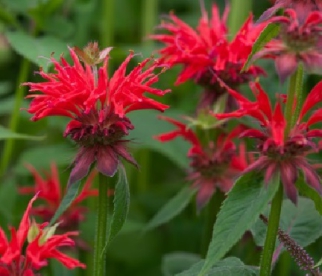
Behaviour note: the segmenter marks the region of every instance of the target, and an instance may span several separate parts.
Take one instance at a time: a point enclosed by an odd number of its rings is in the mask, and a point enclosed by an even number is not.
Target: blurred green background
[[[8,127],[12,122],[12,115],[15,109],[28,106],[28,99],[17,104],[17,94],[21,92],[20,82],[40,80],[33,72],[38,70],[39,66],[51,70],[48,59],[53,51],[56,58],[63,53],[68,56],[67,45],[81,48],[91,41],[98,41],[101,48],[113,46],[110,72],[114,71],[127,55],[129,50],[139,53],[132,65],[155,52],[161,46],[145,38],[154,31],[162,17],[172,11],[180,18],[195,27],[201,15],[199,0],[193,0],[27,0],[0,0],[0,125]],[[130,115],[136,128],[131,134],[132,141],[131,148],[140,166],[139,171],[126,164],[131,191],[131,204],[129,218],[122,232],[111,245],[108,250],[107,275],[128,276],[136,275],[143,276],[173,275],[187,265],[187,260],[193,263],[202,252],[201,241],[205,213],[196,215],[195,203],[191,202],[182,214],[166,224],[145,234],[141,232],[142,228],[157,211],[187,183],[185,171],[188,167],[188,160],[186,156],[188,144],[180,139],[170,143],[162,144],[151,137],[171,129],[167,123],[157,120],[157,112],[139,111]],[[63,132],[68,119],[55,117],[31,123],[29,114],[22,109],[17,120],[16,132],[45,137],[42,141],[15,140],[7,169],[0,185],[0,226],[5,229],[10,225],[17,226],[30,197],[17,194],[17,185],[33,185],[33,179],[23,163],[30,163],[39,170],[49,170],[50,161],[55,161],[59,167],[61,183],[66,183],[70,165],[76,152],[75,145],[68,139],[63,138]],[[166,115],[177,118],[181,115],[193,115],[194,110],[202,89],[191,82],[176,87],[173,85],[180,68],[173,68],[162,75],[158,87],[171,88],[173,92],[163,97],[161,101],[171,106]],[[237,256],[250,265],[258,265],[260,250],[255,244],[250,234],[246,235],[228,254]],[[81,235],[89,244],[93,242],[95,223],[95,215],[93,209],[96,199],[90,199],[85,203],[90,209],[86,220],[81,226]],[[296,266],[287,253],[283,253],[273,275],[305,275]],[[285,85],[279,84],[272,62],[263,62],[269,77],[263,81],[264,88],[272,94],[284,89]],[[43,275],[91,275],[90,270],[82,270],[68,271],[54,261]],[[254,0],[252,6],[256,18],[269,6],[269,2],[264,0]],[[308,250],[316,260],[322,252],[322,240],[318,239]],[[92,256],[91,252],[74,253],[84,262],[91,266]],[[225,0],[204,1],[209,12],[212,3],[216,3],[223,10]],[[314,76],[307,80],[307,88],[311,87],[319,79]],[[245,13],[235,14],[241,22],[246,18]],[[1,154],[4,152],[4,139],[0,143]],[[236,0],[250,3],[251,0]],[[184,256],[175,252],[186,252]]]

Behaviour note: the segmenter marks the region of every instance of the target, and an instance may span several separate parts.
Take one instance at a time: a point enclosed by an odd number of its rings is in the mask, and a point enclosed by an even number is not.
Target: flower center
[[[285,30],[287,29],[282,30],[281,35],[282,39],[287,46],[293,51],[299,53],[303,52],[315,47],[317,45],[317,41],[320,34],[308,29],[300,30],[298,27],[293,30]]]
[[[83,114],[70,124],[66,131],[65,136],[69,135],[75,141],[86,147],[90,147],[96,145],[110,145],[117,141],[119,141],[123,136],[128,135],[129,131],[134,128],[130,121],[127,117],[121,117],[117,115],[112,111],[107,108],[101,111],[93,110],[87,114]]]

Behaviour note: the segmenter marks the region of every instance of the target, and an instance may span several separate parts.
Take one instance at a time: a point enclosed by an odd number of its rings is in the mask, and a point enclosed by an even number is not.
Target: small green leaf
[[[23,134],[16,133],[11,131],[12,130],[7,129],[2,126],[0,126],[0,140],[9,139],[17,139],[34,140],[39,141],[44,139],[46,137],[42,136],[34,136]]]
[[[257,39],[253,45],[252,50],[245,63],[241,71],[246,71],[248,70],[253,58],[255,54],[261,50],[268,42],[279,34],[280,30],[280,25],[275,23],[270,23],[264,28]]]
[[[53,217],[50,222],[49,226],[53,226],[57,220],[68,208],[72,203],[78,194],[79,189],[81,182],[82,181],[78,181],[70,186],[71,187],[68,187],[67,191],[60,204]]]
[[[196,192],[196,190],[189,187],[184,187],[182,190],[166,203],[160,210],[151,220],[147,225],[144,230],[147,231],[157,227],[160,225],[165,223],[169,221],[182,212]]]
[[[306,183],[302,175],[301,177],[299,177],[295,185],[297,185],[296,186],[298,190],[301,195],[311,199],[314,202],[316,210],[322,215],[322,199],[320,194],[314,189]]]
[[[318,263],[314,266],[314,268],[318,267],[322,265],[322,258],[321,258]]]
[[[195,254],[184,252],[176,252],[165,255],[162,260],[162,271],[164,276],[172,276],[189,269],[191,266],[200,261],[200,256]]]
[[[119,178],[115,188],[114,201],[114,207],[112,219],[108,239],[109,244],[116,236],[122,228],[126,220],[128,214],[130,203],[130,194],[129,185],[126,174],[125,169],[120,165],[119,174]],[[106,244],[105,248],[108,245]]]
[[[214,264],[221,259],[252,225],[256,221],[258,217],[264,210],[275,194],[277,190],[279,183],[278,181],[272,181],[267,188],[263,186],[262,175],[255,172],[251,172],[239,178],[225,200],[219,213],[213,230],[213,236],[209,246],[205,262],[199,276],[205,276]]]
[[[258,269],[255,267],[248,266],[244,265],[242,261],[237,258],[233,257],[229,257],[227,258],[222,260],[215,263],[211,268],[205,275],[208,276],[253,276],[258,275]],[[176,275],[177,276],[193,276],[198,275],[198,274],[203,267],[205,263],[205,261],[201,261],[194,265],[188,270]]]
[[[67,53],[68,49],[66,43],[51,36],[46,35],[39,38],[34,38],[26,33],[22,31],[6,31],[6,36],[10,44],[14,49],[18,53],[32,62],[43,68],[44,71],[47,71],[51,65],[50,57],[54,52],[56,57],[58,57],[63,53]]]

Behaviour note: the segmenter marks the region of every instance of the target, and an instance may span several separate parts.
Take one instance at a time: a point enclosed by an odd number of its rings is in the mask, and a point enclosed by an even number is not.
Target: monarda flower
[[[293,73],[295,72],[299,62],[303,63],[307,71],[314,73],[319,73],[322,69],[322,33],[321,29],[322,17],[322,12],[317,11],[309,13],[305,21],[302,24],[298,19],[296,11],[292,9],[285,10],[285,16],[275,16],[268,21],[278,23],[281,27],[279,37],[270,41],[263,50],[259,51],[255,56],[255,59],[264,57],[275,59],[276,70],[282,82]]]
[[[205,88],[205,92],[199,104],[202,108],[212,105],[217,98],[225,92],[218,83],[214,73],[221,78],[232,87],[236,87],[249,81],[264,73],[260,67],[252,65],[247,71],[240,72],[251,51],[254,42],[263,28],[263,25],[254,26],[251,14],[232,41],[228,41],[229,33],[226,23],[230,7],[226,7],[221,19],[217,5],[212,5],[212,18],[208,18],[207,12],[203,9],[202,16],[196,29],[191,27],[177,17],[171,12],[166,21],[162,22],[159,28],[168,31],[168,34],[158,34],[149,36],[153,39],[166,44],[160,51],[163,60],[172,66],[180,64],[184,67],[177,79],[175,85],[181,84],[189,79],[193,79],[197,84],[201,85]]]
[[[48,266],[48,259],[55,259],[69,269],[73,269],[77,267],[86,268],[86,266],[77,260],[66,255],[59,251],[59,247],[70,247],[74,245],[74,241],[69,237],[77,235],[77,232],[67,232],[61,235],[54,235],[55,226],[51,227],[47,227],[47,223],[39,225],[31,221],[30,214],[33,202],[36,200],[37,196],[34,196],[29,203],[20,223],[18,230],[12,227],[10,229],[11,235],[11,239],[9,242],[4,232],[0,227],[0,276],[10,276],[14,275],[19,276],[27,276],[40,275],[36,273],[42,268]],[[28,242],[26,246],[24,244]]]
[[[181,136],[191,144],[191,147],[188,153],[188,156],[191,161],[190,164],[190,170],[187,179],[193,183],[192,187],[198,189],[197,198],[197,209],[200,210],[210,199],[218,187],[223,192],[228,192],[231,188],[238,174],[242,172],[247,167],[247,163],[245,155],[245,149],[243,144],[240,145],[240,151],[238,154],[236,145],[232,140],[238,135],[243,128],[242,127],[238,127],[229,134],[222,133],[218,135],[215,141],[211,141],[205,145],[202,144],[196,134],[184,124],[168,117],[160,116],[160,118],[171,123],[178,128],[168,133],[167,133],[156,136],[155,138],[162,142],[167,142]]]
[[[69,136],[80,146],[70,176],[69,185],[85,177],[91,165],[95,162],[97,170],[106,176],[113,176],[117,170],[119,163],[119,156],[133,164],[138,165],[127,150],[128,139],[126,137],[134,127],[126,115],[133,110],[146,109],[153,109],[164,111],[168,106],[146,97],[145,92],[159,97],[170,91],[153,88],[150,86],[158,81],[158,75],[153,72],[160,67],[165,68],[159,61],[148,58],[141,62],[130,72],[126,75],[126,67],[134,55],[131,51],[125,60],[115,72],[113,76],[109,78],[107,74],[108,54],[105,49],[103,58],[99,58],[103,55],[93,53],[97,48],[88,46],[82,55],[78,54],[85,63],[81,63],[73,48],[68,49],[74,64],[70,65],[62,56],[59,63],[55,58],[51,58],[54,65],[55,73],[46,73],[41,70],[38,74],[46,80],[41,83],[28,82],[23,85],[29,85],[31,94],[27,97],[33,99],[27,112],[34,114],[32,120],[37,120],[49,116],[65,116],[72,119],[67,126],[64,135]],[[98,68],[96,64],[102,60],[104,64]],[[89,64],[87,60],[93,57],[94,61]],[[76,52],[80,53],[78,47]]]
[[[258,139],[258,159],[249,166],[244,172],[245,173],[255,170],[265,172],[265,184],[269,183],[273,175],[279,173],[286,194],[293,203],[297,203],[297,192],[295,184],[299,175],[300,169],[303,173],[307,184],[320,193],[322,193],[322,188],[320,183],[320,179],[314,167],[308,160],[307,155],[314,151],[318,152],[318,145],[311,139],[315,137],[322,138],[322,130],[311,127],[315,124],[322,121],[322,109],[317,109],[305,121],[304,117],[314,106],[322,101],[322,81],[314,87],[305,100],[298,119],[296,123],[286,136],[286,127],[287,123],[282,111],[282,100],[278,101],[273,109],[267,95],[258,83],[252,83],[250,86],[256,98],[254,102],[249,101],[249,100],[236,91],[227,87],[230,94],[235,98],[239,105],[239,109],[233,112],[225,114],[215,114],[218,119],[249,116],[255,119],[260,125],[262,129],[250,129],[241,133],[241,137],[248,137]]]
[[[33,186],[19,188],[19,193],[24,194],[32,194],[39,193],[38,198],[43,200],[44,204],[31,208],[31,214],[40,217],[44,221],[50,221],[61,203],[63,195],[62,186],[59,180],[57,167],[53,162],[51,165],[51,172],[45,172],[46,178],[43,178],[32,165],[26,163],[26,166],[33,175],[35,182]],[[98,190],[91,188],[93,180],[97,173],[96,171],[92,171],[82,188],[79,194],[75,199],[72,204],[60,218],[60,222],[58,226],[58,230],[64,232],[66,231],[77,230],[80,222],[84,221],[87,210],[88,209],[80,204],[82,201],[89,197],[98,195]]]
[[[300,22],[304,22],[306,18],[311,11],[322,11],[322,0],[277,0],[275,1],[273,0],[274,5],[270,8],[265,11],[260,17],[257,22],[259,23],[264,21],[268,19],[274,15],[277,11],[278,10],[282,8],[285,9],[290,9],[288,8],[294,9]]]

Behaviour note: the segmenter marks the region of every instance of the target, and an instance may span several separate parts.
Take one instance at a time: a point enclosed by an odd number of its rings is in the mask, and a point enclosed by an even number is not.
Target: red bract
[[[258,20],[258,22],[262,22],[268,19],[274,15],[278,9],[285,8],[283,9],[293,8],[296,13],[300,21],[301,22],[305,21],[306,18],[311,11],[318,11],[316,10],[322,11],[322,0],[277,0],[271,2],[275,2],[274,6],[268,9],[262,14]]]
[[[149,36],[152,38],[165,44],[165,47],[160,50],[163,60],[172,66],[178,64],[183,65],[183,69],[176,81],[177,85],[191,79],[206,88],[206,92],[201,101],[201,106],[210,105],[225,91],[218,85],[217,80],[212,71],[232,87],[245,83],[265,72],[260,67],[252,65],[246,72],[241,72],[243,65],[251,51],[253,44],[263,27],[263,25],[253,26],[252,15],[250,15],[233,40],[229,42],[229,32],[226,25],[229,9],[227,6],[221,19],[218,8],[215,4],[212,7],[212,19],[208,18],[207,12],[203,10],[202,16],[196,29],[191,27],[177,17],[172,13],[168,16],[167,21],[161,23],[160,28],[169,32],[169,34],[160,34]]]
[[[295,184],[301,169],[309,186],[322,193],[322,189],[319,177],[313,166],[309,162],[306,155],[313,151],[318,151],[318,147],[312,138],[317,137],[322,138],[322,131],[319,129],[311,129],[312,125],[322,121],[322,109],[318,109],[306,120],[303,118],[311,108],[322,101],[322,81],[312,89],[304,103],[298,120],[294,127],[285,136],[286,126],[286,120],[282,111],[282,103],[278,101],[273,110],[267,95],[258,83],[252,83],[251,87],[256,99],[253,103],[232,89],[227,88],[229,92],[237,101],[239,105],[239,109],[234,112],[223,114],[216,114],[217,118],[221,119],[225,118],[249,116],[257,120],[262,129],[250,129],[241,134],[241,136],[255,138],[259,140],[258,148],[259,154],[259,158],[246,169],[244,173],[254,170],[261,171],[265,171],[265,182],[268,183],[274,174],[279,171],[286,195],[295,203],[297,202],[297,192]]]
[[[216,141],[212,141],[205,145],[202,145],[195,133],[184,124],[168,117],[160,116],[160,118],[171,123],[178,128],[174,131],[156,136],[156,139],[162,142],[167,142],[181,136],[191,144],[191,147],[188,153],[188,157],[190,158],[190,171],[187,179],[193,182],[192,187],[198,189],[197,200],[197,207],[199,211],[209,200],[217,188],[224,192],[228,192],[231,188],[237,175],[247,167],[247,163],[245,153],[245,149],[243,144],[240,145],[238,154],[237,148],[233,140],[244,128],[240,126],[236,128],[229,134],[222,133],[217,137]]]
[[[12,227],[10,229],[11,235],[11,239],[9,242],[3,230],[0,227],[0,273],[5,276],[7,275],[28,276],[37,275],[35,274],[40,268],[48,266],[48,259],[53,258],[62,263],[66,267],[70,269],[78,267],[85,268],[86,266],[77,260],[66,255],[59,251],[60,247],[73,246],[74,243],[70,236],[75,236],[78,232],[68,232],[61,235],[56,235],[52,233],[52,229],[46,227],[46,224],[38,225],[33,222],[33,224],[29,218],[33,202],[38,198],[34,196],[29,203],[27,208],[20,223],[18,230]],[[24,246],[27,239],[29,244],[25,248]]]
[[[259,58],[263,57],[274,58],[277,72],[282,82],[295,71],[299,62],[303,63],[307,71],[316,73],[320,73],[322,66],[322,34],[321,30],[322,16],[322,12],[317,12],[317,11],[309,13],[306,20],[301,24],[295,10],[289,9],[285,11],[286,16],[277,16],[270,19],[269,21],[279,23],[281,27],[279,38],[274,39],[265,46],[265,48],[255,55],[255,58]]]
[[[51,57],[56,73],[46,73],[40,70],[39,74],[47,81],[40,83],[24,83],[30,87],[31,94],[27,97],[33,99],[27,112],[34,114],[32,119],[37,120],[47,116],[66,116],[72,119],[65,130],[65,136],[69,136],[81,146],[74,162],[74,166],[69,179],[69,184],[76,182],[86,175],[92,163],[96,161],[96,168],[102,173],[109,176],[113,176],[117,170],[120,156],[136,166],[136,162],[127,150],[127,139],[125,138],[134,127],[126,114],[134,110],[145,109],[155,109],[164,111],[168,106],[146,97],[145,93],[161,96],[170,91],[153,88],[150,86],[158,81],[158,74],[153,73],[155,69],[164,66],[158,61],[147,58],[126,75],[126,67],[134,55],[132,51],[110,79],[107,74],[108,59],[109,57],[105,50],[103,66],[97,69],[96,65],[81,64],[73,49],[69,49],[73,62],[72,66],[62,57],[60,63]],[[81,55],[82,60],[87,60],[87,55]],[[40,90],[40,94],[34,92]],[[97,49],[93,47],[93,51]]]
[[[44,180],[34,167],[29,164],[26,165],[32,174],[35,180],[35,184],[31,187],[22,187],[18,189],[21,194],[34,194],[39,192],[39,198],[46,202],[31,209],[31,214],[41,217],[43,221],[50,221],[61,203],[63,195],[62,190],[62,186],[60,183],[58,175],[57,166],[53,163],[51,163],[51,173],[46,172],[46,177]],[[79,205],[82,201],[91,196],[98,196],[98,190],[91,188],[93,180],[97,173],[95,170],[89,176],[79,194],[73,202],[72,204],[60,218],[59,230],[65,231],[78,229],[79,223],[85,219],[85,215],[87,211],[86,207]]]

